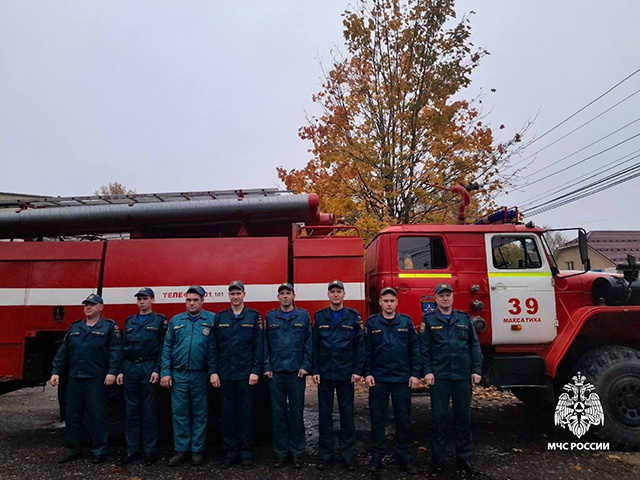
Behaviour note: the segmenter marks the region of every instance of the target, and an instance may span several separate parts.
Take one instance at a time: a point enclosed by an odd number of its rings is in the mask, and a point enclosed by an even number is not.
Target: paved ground
[[[349,474],[337,465],[322,473],[315,470],[317,445],[317,402],[314,386],[307,389],[307,407],[305,416],[308,438],[308,454],[305,467],[301,472],[292,469],[274,470],[271,466],[273,456],[268,442],[259,442],[256,448],[257,467],[249,473],[236,469],[222,471],[220,446],[215,442],[208,455],[206,464],[200,467],[183,465],[170,470],[165,464],[172,451],[169,439],[163,439],[160,462],[149,468],[137,463],[122,469],[113,465],[119,447],[115,446],[108,462],[95,466],[85,459],[62,465],[54,463],[62,445],[62,430],[56,429],[57,411],[56,390],[50,387],[20,390],[0,397],[0,476],[3,480],[80,478],[134,480],[145,479],[269,479],[282,478],[299,479],[314,476],[331,479],[364,478],[388,479],[403,478],[395,465],[387,464],[381,474],[370,475],[366,471],[369,426],[366,389],[361,387],[357,393],[356,418],[360,469],[354,474]],[[552,414],[535,412],[508,394],[478,389],[473,402],[473,426],[476,443],[476,464],[481,473],[476,478],[505,479],[635,479],[640,478],[640,453],[571,451],[567,452],[547,451],[547,442],[571,442],[576,440],[569,432],[554,428]],[[428,396],[417,396],[413,402],[414,449],[420,477],[433,478],[428,465],[429,458],[427,437],[431,422]],[[436,477],[441,479],[465,478],[464,474],[456,471],[452,460],[443,474]],[[388,437],[393,438],[393,429],[390,425]],[[585,441],[595,441],[588,433]]]

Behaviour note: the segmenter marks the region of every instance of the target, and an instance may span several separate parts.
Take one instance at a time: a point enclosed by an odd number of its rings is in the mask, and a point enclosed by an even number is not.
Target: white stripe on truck
[[[36,306],[79,305],[90,293],[96,293],[96,289],[84,288],[0,288],[0,306]],[[297,301],[327,301],[327,283],[305,283],[294,285]],[[277,289],[280,284],[245,284],[247,294],[245,301],[250,302],[262,302],[277,301]],[[186,286],[149,286],[154,290],[156,303],[161,304],[185,303],[185,293],[189,285]],[[102,295],[106,304],[135,304],[134,294],[142,287],[104,287]],[[223,303],[228,302],[228,285],[201,285],[207,293],[206,302],[211,303]],[[346,300],[365,300],[364,282],[345,283]]]

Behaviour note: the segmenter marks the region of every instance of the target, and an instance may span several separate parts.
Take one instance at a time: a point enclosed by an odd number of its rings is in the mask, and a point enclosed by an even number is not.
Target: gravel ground
[[[51,387],[20,390],[0,397],[0,478],[4,480],[81,478],[133,480],[146,479],[243,479],[307,478],[314,475],[329,479],[364,478],[388,479],[405,478],[387,457],[383,472],[372,475],[366,472],[369,428],[366,387],[358,387],[356,395],[356,420],[359,470],[351,475],[338,464],[323,472],[315,471],[317,446],[317,399],[314,386],[307,388],[305,418],[308,452],[303,470],[297,471],[289,467],[279,470],[272,469],[273,455],[267,440],[256,444],[256,468],[248,472],[237,469],[224,470],[220,468],[222,457],[219,441],[214,438],[204,466],[182,465],[171,469],[165,465],[171,453],[170,437],[161,439],[160,460],[150,468],[136,462],[122,469],[113,464],[122,446],[115,445],[108,460],[100,465],[93,465],[87,457],[64,465],[55,464],[61,451],[63,431],[57,427],[57,391]],[[480,388],[476,390],[473,402],[473,428],[476,444],[475,463],[480,472],[475,478],[508,479],[636,479],[640,478],[640,453],[572,451],[547,451],[547,442],[571,442],[576,440],[571,433],[553,427],[553,413],[533,411],[509,394]],[[429,470],[428,437],[431,421],[428,396],[422,395],[413,398],[413,426],[414,450],[419,476],[447,479],[469,477],[456,470],[452,458],[446,466],[445,472],[436,476]],[[588,434],[582,441],[599,441]],[[387,436],[393,439],[393,429],[390,425]]]

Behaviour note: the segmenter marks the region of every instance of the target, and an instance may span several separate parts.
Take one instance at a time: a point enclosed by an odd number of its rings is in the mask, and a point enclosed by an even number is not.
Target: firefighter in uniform
[[[471,430],[470,407],[472,391],[472,384],[478,384],[481,379],[483,357],[476,332],[467,314],[453,309],[453,295],[451,286],[446,283],[440,283],[435,290],[436,311],[423,315],[420,331],[420,341],[423,363],[424,380],[430,387],[431,405],[433,420],[431,443],[432,467],[435,472],[441,472],[445,453],[446,414],[451,400],[454,420],[456,457],[458,465],[469,472],[475,472],[471,461],[473,445]]]
[[[168,466],[175,466],[185,461],[190,450],[192,465],[203,464],[206,439],[206,431],[208,416],[208,356],[210,348],[211,333],[215,323],[215,314],[203,310],[205,291],[201,286],[193,285],[186,292],[186,312],[174,316],[169,322],[162,351],[161,386],[171,389],[171,398],[173,418],[173,431],[175,455],[170,458]]]
[[[392,287],[381,289],[379,301],[381,313],[370,316],[367,321],[365,341],[366,345],[365,380],[369,389],[369,403],[371,423],[371,459],[367,470],[373,472],[380,471],[385,448],[385,426],[390,395],[392,400],[396,427],[396,446],[395,459],[406,473],[417,474],[412,458],[410,417],[411,409],[411,389],[419,387],[421,366],[419,341],[411,318],[406,315],[396,313],[397,303],[397,293]]]
[[[238,280],[233,280],[228,288],[231,307],[216,314],[216,324],[212,332],[213,337],[210,345],[209,370],[211,384],[216,388],[220,388],[223,446],[225,451],[224,466],[229,467],[240,462],[245,470],[253,467],[253,456],[252,452],[253,434],[252,414],[255,390],[262,367],[263,357],[263,347],[262,324],[259,312],[244,305],[245,291],[244,284]]]
[[[126,318],[122,342],[123,355],[121,372],[117,378],[117,384],[123,385],[126,408],[125,434],[127,447],[126,454],[117,461],[116,465],[125,465],[138,457],[144,451],[145,465],[152,465],[157,444],[158,428],[157,396],[156,387],[160,380],[161,353],[167,326],[166,317],[153,311],[155,295],[151,288],[142,288],[135,295],[139,312]]]
[[[312,351],[312,339],[309,312],[294,306],[294,287],[286,282],[278,287],[278,297],[280,308],[272,310],[266,314],[264,334],[264,375],[270,379],[269,385],[272,408],[273,434],[273,448],[277,457],[274,467],[279,469],[284,465],[291,454],[293,467],[298,469],[302,467],[301,457],[305,450],[305,436],[303,415],[306,375],[311,371]]]
[[[362,379],[365,359],[364,330],[360,314],[355,310],[344,306],[345,291],[343,282],[334,279],[328,286],[329,307],[318,311],[314,314],[312,372],[314,382],[318,387],[319,423],[319,451],[320,461],[318,468],[324,471],[332,459],[335,447],[332,415],[334,402],[334,391],[337,397],[340,414],[340,435],[339,439],[340,455],[348,471],[354,471],[356,467],[354,462],[356,439],[354,419],[354,384]]]
[[[106,458],[108,442],[107,387],[115,383],[120,363],[120,349],[121,333],[115,321],[100,316],[105,302],[98,294],[91,294],[83,301],[85,318],[74,322],[69,329],[54,359],[50,384],[55,387],[59,382],[59,374],[68,368],[69,374],[67,389],[67,410],[65,436],[66,449],[63,455],[58,459],[58,463],[63,463],[79,458],[84,444],[83,433],[86,427],[90,430],[92,459],[93,463],[100,463]]]

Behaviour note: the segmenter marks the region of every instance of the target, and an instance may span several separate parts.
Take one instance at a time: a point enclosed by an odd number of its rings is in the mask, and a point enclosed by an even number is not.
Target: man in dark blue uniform
[[[161,384],[164,388],[171,388],[171,395],[173,418],[173,430],[175,455],[170,458],[168,466],[175,466],[185,461],[190,450],[192,465],[199,465],[203,463],[206,444],[206,429],[208,417],[208,356],[210,348],[211,333],[215,323],[215,315],[203,309],[205,290],[200,286],[194,285],[189,287],[186,293],[186,312],[174,316],[169,323],[162,351]]]
[[[369,402],[371,422],[371,459],[367,470],[373,472],[380,471],[385,448],[385,427],[390,395],[392,400],[396,427],[396,460],[405,473],[417,474],[412,458],[410,417],[411,409],[411,389],[418,387],[421,368],[420,348],[416,332],[411,317],[396,312],[397,304],[397,293],[392,287],[381,289],[379,301],[381,313],[369,316],[366,326],[366,347],[365,380],[369,389]]]
[[[450,399],[452,403],[455,432],[455,446],[458,465],[469,472],[475,471],[471,462],[473,446],[471,428],[470,407],[472,391],[472,384],[478,384],[481,379],[483,357],[476,332],[467,314],[453,309],[453,295],[451,286],[446,283],[440,283],[435,290],[436,311],[423,315],[420,331],[420,340],[423,362],[424,380],[430,387],[431,405],[433,420],[431,440],[432,467],[435,472],[441,472],[445,452],[446,417]]]
[[[123,360],[121,371],[117,378],[117,383],[123,385],[126,408],[126,417],[125,432],[127,447],[126,455],[122,456],[115,464],[125,465],[138,457],[144,451],[145,465],[153,464],[157,442],[158,428],[157,396],[156,387],[160,380],[161,353],[167,326],[166,317],[153,311],[155,295],[151,288],[142,288],[135,295],[139,312],[125,319],[125,327],[122,340]]]
[[[115,383],[120,363],[120,350],[121,332],[113,320],[101,317],[104,301],[98,294],[91,294],[83,301],[85,318],[72,324],[55,356],[50,384],[54,386],[58,385],[60,373],[68,368],[69,374],[67,389],[67,410],[65,436],[66,449],[63,455],[58,459],[58,463],[64,463],[75,459],[80,456],[84,442],[82,438],[85,424],[90,431],[92,459],[93,463],[100,463],[106,458],[108,443],[107,393],[106,387]]]
[[[274,467],[279,468],[284,466],[290,454],[294,468],[302,468],[301,457],[304,453],[306,444],[303,417],[304,399],[306,376],[311,369],[312,353],[312,339],[309,312],[294,306],[294,287],[286,282],[278,287],[278,297],[280,308],[267,312],[264,333],[265,337],[264,348],[264,375],[271,380],[269,387],[272,406],[273,434],[273,448],[277,458]]]
[[[364,330],[360,314],[355,310],[344,306],[345,291],[343,282],[334,279],[328,286],[329,307],[318,311],[314,316],[313,339],[313,355],[312,370],[314,382],[318,387],[319,423],[319,451],[320,461],[318,468],[324,471],[333,458],[335,448],[333,420],[334,391],[337,396],[340,415],[340,435],[339,439],[340,455],[348,471],[353,471],[356,467],[354,460],[356,440],[356,434],[354,420],[354,384],[362,379],[365,359]]]
[[[212,331],[213,335],[209,360],[209,371],[211,384],[220,389],[222,422],[223,446],[225,451],[224,466],[229,467],[241,461],[243,469],[253,468],[253,430],[252,415],[255,390],[262,367],[263,357],[263,347],[262,324],[259,312],[244,305],[244,299],[246,294],[244,284],[238,280],[234,280],[229,286],[228,291],[231,307],[216,314],[216,325]]]

